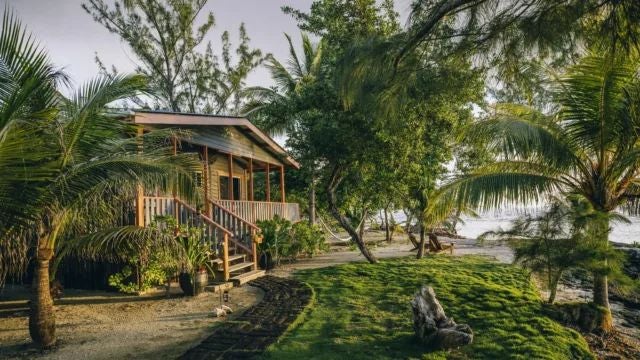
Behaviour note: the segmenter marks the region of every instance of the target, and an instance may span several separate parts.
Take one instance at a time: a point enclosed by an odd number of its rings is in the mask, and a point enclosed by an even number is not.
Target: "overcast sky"
[[[116,34],[111,34],[81,8],[82,0],[0,0],[3,8],[7,4],[16,11],[23,22],[47,50],[53,62],[64,69],[71,77],[75,86],[95,76],[98,70],[94,60],[96,52],[106,66],[115,65],[120,72],[131,72],[134,68],[134,59],[126,44],[122,43]],[[241,22],[245,23],[253,47],[259,48],[265,53],[273,53],[278,59],[285,60],[288,56],[288,49],[283,33],[289,33],[299,45],[299,30],[291,17],[282,13],[281,9],[282,5],[289,5],[307,12],[313,0],[209,0],[205,10],[214,12],[216,23],[208,38],[214,45],[214,49],[220,49],[220,35],[225,30],[230,30],[233,39],[237,45],[237,30]],[[271,85],[267,71],[261,68],[253,72],[248,79],[249,85]],[[399,11],[404,12],[411,0],[398,0],[396,6]]]

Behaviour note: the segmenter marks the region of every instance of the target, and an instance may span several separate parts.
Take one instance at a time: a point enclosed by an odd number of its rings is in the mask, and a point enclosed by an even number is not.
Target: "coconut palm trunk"
[[[603,308],[604,312],[603,320],[600,326],[601,330],[610,331],[613,327],[613,321],[610,308],[608,286],[608,276],[596,270],[593,275],[593,303]],[[597,229],[596,230],[596,236],[600,239],[596,239],[603,247],[607,248],[610,246],[609,241],[609,223],[608,219],[603,219],[596,222]],[[607,269],[607,259],[604,259],[603,268]]]
[[[32,297],[30,303],[29,330],[30,335],[35,344],[42,348],[48,348],[54,345],[56,341],[55,330],[55,317],[52,298],[50,292],[49,264],[53,254],[53,249],[45,248],[39,248],[36,259],[36,267],[34,272],[32,290]]]
[[[425,235],[426,231],[424,225],[420,223],[420,232],[419,230],[420,237],[418,250],[417,255],[417,259],[421,259],[424,255],[425,249],[425,240],[426,236]]]

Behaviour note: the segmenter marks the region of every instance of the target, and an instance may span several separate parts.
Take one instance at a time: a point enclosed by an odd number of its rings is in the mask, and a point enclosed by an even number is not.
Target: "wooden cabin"
[[[205,227],[206,241],[210,242],[215,257],[212,261],[219,269],[225,281],[231,280],[239,284],[263,275],[264,271],[258,269],[258,256],[255,243],[260,240],[257,222],[279,216],[294,222],[299,221],[300,215],[298,203],[286,203],[285,178],[285,168],[299,169],[299,165],[280,145],[245,118],[155,111],[135,111],[127,116],[128,120],[140,126],[139,132],[155,129],[168,128],[184,130],[189,135],[185,138],[173,139],[174,152],[198,152],[203,167],[193,175],[202,199],[202,204],[190,204],[171,194],[160,194],[151,189],[139,189],[135,206],[135,221],[137,226],[148,226],[158,214],[175,216],[179,223]],[[261,184],[265,192],[260,199],[255,196],[254,189]],[[277,198],[273,197],[271,186],[273,182],[279,183]],[[256,183],[256,174],[261,174],[262,184]]]

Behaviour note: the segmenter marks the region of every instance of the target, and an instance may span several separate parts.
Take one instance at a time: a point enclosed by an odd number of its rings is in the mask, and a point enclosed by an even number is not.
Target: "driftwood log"
[[[424,285],[411,302],[413,313],[413,324],[415,333],[419,340],[427,346],[440,349],[451,348],[456,348],[461,346],[470,344],[473,340],[473,333],[470,327],[465,324],[456,324],[452,318],[447,318],[443,309],[436,297],[433,288]]]

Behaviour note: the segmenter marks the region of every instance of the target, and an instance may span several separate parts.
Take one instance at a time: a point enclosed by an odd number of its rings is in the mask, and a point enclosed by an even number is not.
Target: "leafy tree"
[[[241,111],[248,116],[263,129],[274,135],[284,135],[291,131],[297,124],[294,106],[300,101],[300,93],[302,88],[322,76],[323,47],[322,42],[314,45],[307,34],[301,33],[302,51],[300,55],[295,48],[289,35],[285,34],[289,47],[290,56],[284,64],[271,55],[268,55],[265,65],[275,83],[275,87],[250,87],[245,90],[245,94],[249,99]],[[299,189],[308,193],[308,208],[309,222],[315,225],[316,197],[315,165],[312,159],[298,158],[303,166],[299,174],[288,174],[287,178],[290,180],[294,177],[300,180],[288,188],[294,191]],[[304,186],[305,190],[299,186]]]
[[[182,111],[216,113],[237,111],[242,100],[240,94],[247,76],[262,60],[261,51],[249,48],[249,40],[244,25],[240,25],[240,43],[235,52],[238,58],[235,64],[233,63],[228,31],[222,34],[222,65],[213,52],[211,43],[207,43],[205,52],[198,51],[215,22],[213,13],[209,12],[201,24],[195,24],[208,0],[166,1],[132,0],[116,1],[111,7],[103,0],[89,0],[81,6],[99,23],[112,33],[116,34],[127,43],[140,62],[136,68],[136,72],[146,75],[152,81],[151,85],[159,101],[154,107],[178,112]],[[99,65],[106,70],[99,60]]]
[[[338,55],[335,51],[342,51],[353,45],[354,41],[362,40],[375,35],[390,35],[396,33],[400,30],[397,14],[394,9],[394,4],[392,0],[384,0],[378,4],[373,0],[352,1],[348,0],[321,0],[312,2],[309,14],[289,6],[283,6],[284,13],[289,14],[297,21],[300,29],[325,39],[330,51],[334,56]]]
[[[479,136],[490,139],[489,147],[501,153],[498,161],[481,167],[448,185],[448,191],[467,203],[479,205],[484,208],[498,207],[506,201],[528,203],[541,199],[543,195],[557,193],[584,197],[601,217],[591,220],[592,235],[605,250],[609,247],[608,239],[610,214],[622,208],[635,211],[638,192],[638,139],[636,130],[640,123],[637,107],[640,99],[640,86],[637,63],[634,57],[609,58],[592,55],[581,60],[579,64],[570,68],[558,84],[557,100],[560,110],[552,115],[545,115],[522,105],[499,105],[493,118],[478,124],[472,131]],[[595,258],[600,264],[594,268],[594,303],[609,309],[607,276],[612,270],[606,258]],[[610,313],[602,325],[602,330],[609,330],[612,326]]]
[[[139,93],[147,87],[142,76],[117,76],[93,80],[82,87],[69,99],[62,97],[57,90],[59,76],[45,54],[9,11],[4,13],[0,41],[1,86],[0,99],[3,108],[0,147],[0,172],[8,176],[0,181],[3,215],[0,221],[0,250],[4,275],[7,271],[20,272],[29,258],[28,248],[34,249],[35,268],[29,325],[31,337],[40,346],[49,347],[55,343],[55,320],[49,286],[50,262],[59,248],[72,239],[92,240],[100,244],[122,242],[148,235],[142,228],[116,227],[122,215],[124,199],[134,193],[139,184],[166,189],[174,188],[189,197],[191,193],[190,172],[198,162],[184,156],[171,157],[171,149],[163,142],[170,133],[151,133],[137,140],[131,136],[137,132],[133,125],[121,121],[114,121],[113,116],[106,108],[107,104]],[[140,152],[140,141],[144,141],[144,153]],[[7,205],[16,206],[16,210],[8,210]]]

